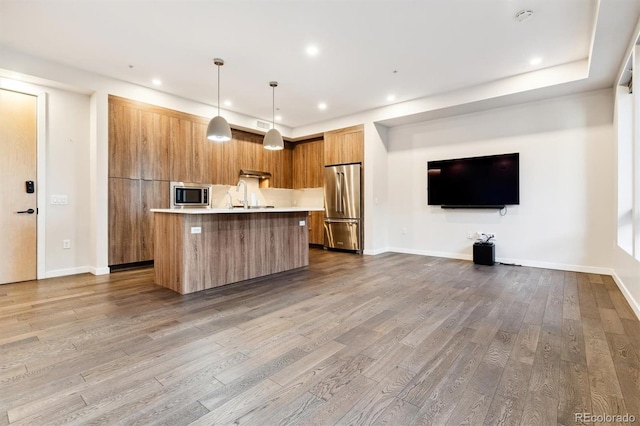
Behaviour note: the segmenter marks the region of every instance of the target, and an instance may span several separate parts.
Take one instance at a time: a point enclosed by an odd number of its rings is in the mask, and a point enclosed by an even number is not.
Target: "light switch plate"
[[[51,204],[54,205],[67,205],[68,203],[68,199],[67,195],[52,195],[51,198]]]
[[[202,232],[201,227],[191,227],[191,234],[200,234]]]
[[[304,226],[306,225],[306,221],[302,220],[299,221],[299,226]]]

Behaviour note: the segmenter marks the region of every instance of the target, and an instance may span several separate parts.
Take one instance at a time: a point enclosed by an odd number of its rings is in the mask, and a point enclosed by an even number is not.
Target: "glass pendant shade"
[[[278,130],[273,128],[267,132],[263,141],[263,148],[270,150],[280,150],[284,148],[284,142],[282,136]]]
[[[223,117],[218,115],[218,116],[212,118],[209,123],[207,129],[207,139],[212,141],[219,142],[225,142],[231,140],[232,136],[230,127],[227,121]]]
[[[208,124],[206,136],[208,140],[216,142],[225,142],[231,140],[232,136],[230,127],[228,123],[220,114],[220,67],[224,64],[224,60],[219,58],[214,58],[214,63],[217,67],[218,72],[217,85],[218,115],[212,118]]]

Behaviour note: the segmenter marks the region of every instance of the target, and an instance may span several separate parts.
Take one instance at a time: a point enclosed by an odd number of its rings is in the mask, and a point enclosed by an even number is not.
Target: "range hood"
[[[267,172],[251,170],[241,169],[239,173],[239,177],[242,178],[249,178],[268,179],[272,177],[271,173]]]

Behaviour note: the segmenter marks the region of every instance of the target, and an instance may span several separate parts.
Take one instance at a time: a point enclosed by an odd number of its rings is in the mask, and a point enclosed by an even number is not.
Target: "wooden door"
[[[32,280],[37,278],[37,178],[36,174],[37,130],[37,97],[7,90],[0,90],[0,182],[2,182],[2,192],[0,198],[0,227],[2,234],[0,241],[0,284],[5,283]],[[31,194],[27,192],[26,181],[32,181],[34,190]],[[28,211],[32,213],[18,213]]]

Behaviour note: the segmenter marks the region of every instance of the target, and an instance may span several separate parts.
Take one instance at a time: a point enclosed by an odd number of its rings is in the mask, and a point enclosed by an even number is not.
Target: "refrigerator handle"
[[[343,213],[344,213],[344,201],[342,192],[344,188],[345,180],[345,176],[344,172],[340,172],[340,189],[341,187],[340,194],[340,212]]]
[[[336,199],[336,211],[339,213],[343,212],[342,211],[341,206],[342,208],[342,183],[341,174],[340,172],[336,172],[337,178]]]

